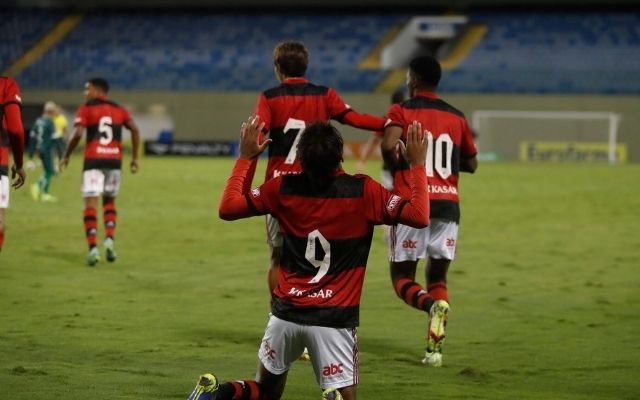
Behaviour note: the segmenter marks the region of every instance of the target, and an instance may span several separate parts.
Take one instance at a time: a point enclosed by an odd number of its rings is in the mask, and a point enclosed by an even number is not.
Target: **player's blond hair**
[[[273,60],[274,64],[285,77],[301,77],[305,75],[308,66],[309,54],[303,43],[295,41],[286,41],[278,44],[273,51]]]

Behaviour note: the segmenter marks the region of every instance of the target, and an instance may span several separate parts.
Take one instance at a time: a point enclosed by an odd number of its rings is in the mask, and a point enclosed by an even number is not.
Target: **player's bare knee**
[[[430,258],[427,268],[427,281],[429,282],[446,281],[448,269],[451,262],[451,260],[445,259],[438,259]]]
[[[415,276],[417,264],[417,261],[405,261],[403,262],[390,262],[390,273],[392,282],[395,284],[396,281],[403,278],[415,280]]]
[[[356,400],[357,396],[357,388],[356,384],[351,386],[345,387],[338,389],[344,400]]]

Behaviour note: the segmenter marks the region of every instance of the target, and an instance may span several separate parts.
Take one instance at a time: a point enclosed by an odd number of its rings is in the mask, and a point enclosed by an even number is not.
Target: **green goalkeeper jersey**
[[[52,144],[52,141],[55,134],[55,127],[52,120],[41,115],[34,123],[30,133],[28,153],[30,157],[32,157],[37,148],[42,153],[50,153]]]

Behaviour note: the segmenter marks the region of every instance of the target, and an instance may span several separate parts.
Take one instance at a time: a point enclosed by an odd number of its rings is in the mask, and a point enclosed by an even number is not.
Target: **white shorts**
[[[121,180],[121,171],[118,169],[92,169],[92,170],[84,170],[81,190],[83,198],[90,197],[96,197],[104,195],[111,197],[116,197],[119,191]]]
[[[318,384],[322,389],[347,387],[358,383],[358,356],[356,328],[332,328],[319,326],[303,325],[286,321],[271,315],[258,353],[258,357],[265,368],[273,374],[280,375],[288,371],[291,366],[301,355],[305,347],[309,350],[310,360],[313,366]]]
[[[10,182],[8,176],[4,175],[0,175],[0,208],[6,209],[9,205],[9,198]]]
[[[457,223],[445,220],[431,219],[428,227],[420,229],[413,228],[399,224],[391,229],[391,235],[389,256],[390,262],[414,261],[428,257],[436,259],[444,259],[453,260],[455,256],[458,232],[459,227]]]
[[[283,237],[280,231],[279,221],[270,214],[266,214],[267,239],[267,242],[271,248],[276,247],[283,247]]]

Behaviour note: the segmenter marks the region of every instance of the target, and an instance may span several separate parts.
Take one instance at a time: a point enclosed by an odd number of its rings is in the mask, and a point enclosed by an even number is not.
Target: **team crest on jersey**
[[[260,196],[260,190],[259,188],[256,188],[252,189],[251,193],[254,198],[256,198]]]
[[[387,205],[387,210],[390,212],[392,212],[395,208],[399,202],[401,198],[397,195],[393,195],[389,200],[388,204]]]

